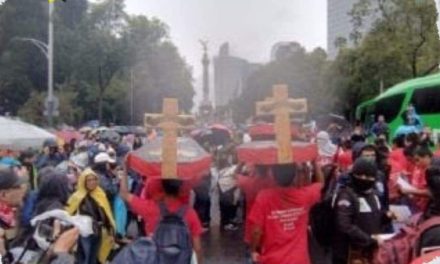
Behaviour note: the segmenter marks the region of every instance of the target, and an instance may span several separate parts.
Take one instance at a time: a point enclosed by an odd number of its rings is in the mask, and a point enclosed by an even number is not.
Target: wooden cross
[[[273,88],[273,97],[269,98],[261,102],[256,102],[256,109],[257,115],[269,115],[267,114],[275,115],[275,131],[278,148],[278,162],[281,164],[293,163],[291,145],[291,137],[290,114],[299,113],[307,113],[307,99],[288,99],[288,87],[285,85],[275,85]]]
[[[178,146],[177,142],[178,138],[178,130],[194,125],[195,120],[192,116],[186,115],[179,115],[178,99],[173,98],[165,98],[163,101],[163,114],[145,114],[145,125],[147,128],[154,127],[160,127],[163,131],[162,152],[161,177],[165,179],[177,179],[177,172],[178,154],[177,156]]]

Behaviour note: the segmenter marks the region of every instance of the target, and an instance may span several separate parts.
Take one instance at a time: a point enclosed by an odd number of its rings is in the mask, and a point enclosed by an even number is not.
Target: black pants
[[[210,213],[211,209],[211,199],[210,194],[211,180],[211,176],[209,175],[204,178],[200,185],[195,188],[194,187],[195,197],[195,201],[194,208],[197,213],[200,220],[201,220],[202,224],[206,225],[210,223],[211,217]]]
[[[219,196],[220,194],[220,206],[221,222],[221,226],[225,226],[226,225],[231,224],[236,217],[237,211],[237,206],[234,202],[234,193],[236,190],[236,188],[234,188],[228,191],[224,192],[220,191]]]

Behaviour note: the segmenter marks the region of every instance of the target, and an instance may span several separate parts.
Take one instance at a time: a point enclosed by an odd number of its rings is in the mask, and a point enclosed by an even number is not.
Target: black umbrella
[[[347,120],[342,116],[330,113],[331,114],[327,114],[319,116],[316,120],[317,124],[319,130],[323,130],[329,132],[333,138],[348,137],[351,135],[352,131],[352,127],[349,121]]]

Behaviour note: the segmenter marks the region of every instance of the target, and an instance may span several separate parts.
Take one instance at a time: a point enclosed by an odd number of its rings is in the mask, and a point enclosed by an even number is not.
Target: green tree
[[[316,49],[312,52],[308,52],[300,45],[296,44],[297,48],[288,56],[284,56],[275,61],[263,66],[256,72],[249,77],[247,84],[242,94],[235,100],[231,103],[231,107],[234,111],[234,117],[235,121],[241,122],[254,115],[256,101],[260,101],[272,95],[272,86],[276,84],[287,84],[289,87],[289,96],[296,98],[308,98],[310,113],[314,115],[327,112],[333,99],[331,94],[327,93],[323,77],[327,67],[328,67],[327,56],[324,50],[320,49]]]
[[[67,89],[57,94],[60,103],[59,112],[59,116],[55,118],[58,123],[73,124],[77,124],[79,120],[81,120],[83,114],[82,109],[74,106],[74,100],[77,95],[75,92],[68,90],[68,87],[64,87]],[[43,114],[41,110],[44,106],[44,101],[47,96],[47,93],[43,92],[32,91],[31,96],[27,101],[20,109],[18,115],[28,122],[36,124],[44,124],[46,118]]]
[[[364,20],[366,16],[376,15],[379,19],[372,25],[371,31],[364,35],[355,48],[342,48],[339,55],[326,74],[328,89],[338,97],[337,107],[353,118],[354,110],[358,104],[379,94],[381,86],[390,87],[404,80],[426,75],[436,70],[440,59],[440,43],[436,25],[437,15],[434,0],[361,0],[354,8],[351,13],[355,32],[351,35],[359,36],[360,29],[364,26]]]
[[[124,46],[126,47],[126,59],[127,71],[133,75],[135,120],[142,123],[144,112],[160,112],[162,109],[162,99],[166,97],[174,97],[179,98],[180,108],[188,113],[192,107],[192,99],[194,95],[194,90],[192,84],[192,74],[186,63],[180,56],[177,49],[169,40],[167,26],[156,19],[149,19],[144,16],[134,16],[129,19],[123,35]]]
[[[106,121],[126,123],[129,117],[131,87],[133,87],[136,109],[137,121],[142,121],[142,114],[146,111],[160,111],[162,97],[179,97],[182,109],[189,110],[192,106],[193,89],[191,71],[168,36],[168,27],[157,19],[150,19],[144,16],[131,16],[126,13],[124,0],[107,0],[95,3],[84,0],[66,1],[56,1],[54,20],[55,28],[54,59],[54,87],[61,100],[66,95],[71,100],[67,104],[72,110],[61,112],[69,117],[61,117],[58,121],[80,123],[85,120],[96,119]],[[47,0],[27,0],[13,1],[9,0],[0,5],[0,112],[18,113],[29,120],[42,124],[44,120],[43,116],[42,97],[47,89],[47,60],[38,48],[27,42],[17,41],[19,37],[34,38],[44,42],[47,38],[47,29],[48,9]]]

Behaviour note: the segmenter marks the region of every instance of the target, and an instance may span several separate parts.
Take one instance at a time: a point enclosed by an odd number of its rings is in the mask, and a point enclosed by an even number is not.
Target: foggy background
[[[280,41],[297,41],[309,50],[319,47],[326,48],[326,12],[327,4],[325,0],[126,0],[127,9],[129,13],[158,17],[169,26],[171,39],[178,47],[181,54],[192,68],[197,94],[195,102],[201,100],[201,84],[202,68],[201,64],[202,52],[199,39],[209,40],[209,54],[211,58],[218,53],[219,46],[223,43],[229,41],[231,50],[231,54],[248,60],[252,62],[267,62],[270,57],[270,51],[273,44]],[[213,80],[211,60],[211,82]]]

